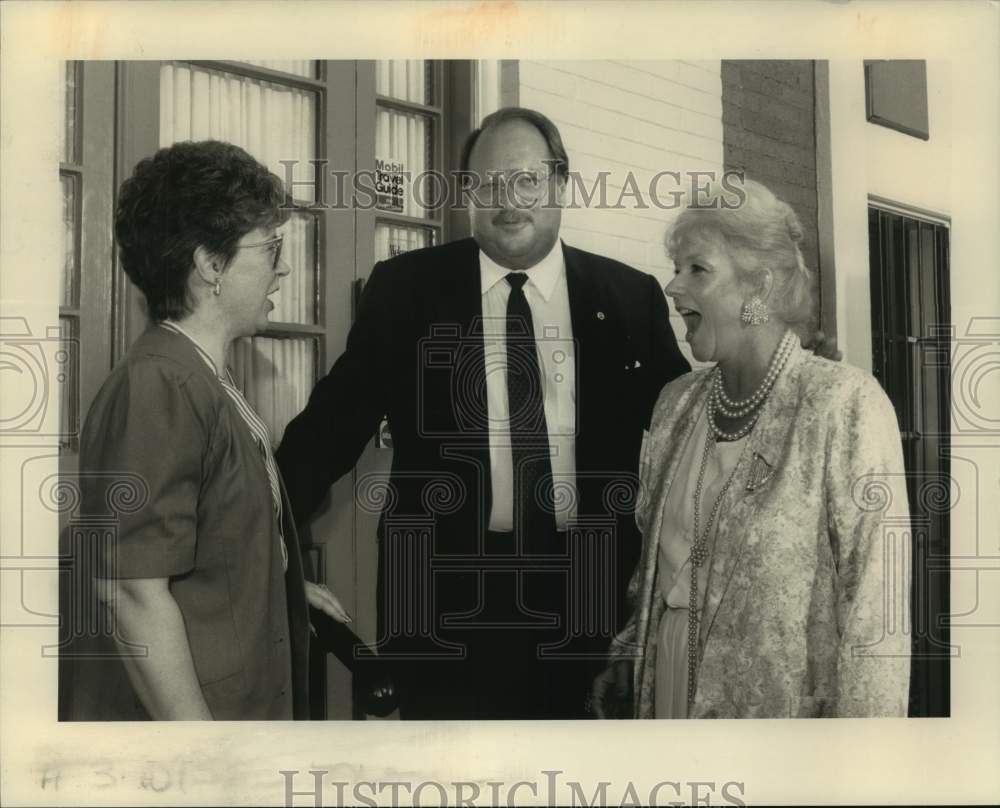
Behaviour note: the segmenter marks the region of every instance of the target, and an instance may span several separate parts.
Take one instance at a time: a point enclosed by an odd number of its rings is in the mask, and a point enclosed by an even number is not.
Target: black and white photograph
[[[3,477],[3,802],[12,805],[701,805],[996,801],[998,632],[996,482],[1000,475],[1000,237],[997,232],[1000,17],[996,3],[556,3],[7,3],[3,14],[1,442]]]

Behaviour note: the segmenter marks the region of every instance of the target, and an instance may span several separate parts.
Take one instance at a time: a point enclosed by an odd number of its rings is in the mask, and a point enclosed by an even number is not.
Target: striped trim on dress
[[[280,546],[284,571],[288,569],[288,556],[282,528],[282,508],[278,474],[267,426],[247,401],[236,385],[228,368],[225,369],[226,376],[220,375],[212,358],[198,343],[195,339],[174,322],[164,321],[158,325],[168,330],[184,336],[188,339],[219,381],[249,430],[260,453],[266,469],[273,503],[273,509],[279,534]]]

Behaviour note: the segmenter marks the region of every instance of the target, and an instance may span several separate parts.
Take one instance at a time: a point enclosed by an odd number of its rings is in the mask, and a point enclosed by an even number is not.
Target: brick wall
[[[724,159],[726,169],[745,170],[748,177],[762,182],[794,208],[805,230],[802,248],[807,265],[817,271],[817,287],[814,291],[818,302],[817,194],[816,185],[814,94],[814,66],[812,61],[801,60],[773,61],[746,61],[722,60],[721,65]]]
[[[564,213],[562,236],[568,244],[609,256],[655,275],[665,286],[673,272],[665,253],[663,236],[678,210],[656,207],[649,194],[650,182],[659,171],[722,171],[723,160],[722,88],[720,82],[720,62],[644,61],[520,61],[518,65],[519,104],[542,111],[558,125],[570,158],[571,171],[577,171],[588,189],[592,188],[601,171],[610,172],[606,182],[608,202],[622,202],[620,210],[595,205],[570,207]],[[664,178],[657,187],[660,204],[670,207],[677,186],[671,178]],[[642,196],[641,203],[632,194],[621,195],[631,173]],[[674,327],[686,352],[683,323],[675,317]]]

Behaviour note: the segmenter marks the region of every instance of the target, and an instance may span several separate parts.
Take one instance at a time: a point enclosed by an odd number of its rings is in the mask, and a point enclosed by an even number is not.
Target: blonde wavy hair
[[[692,199],[667,233],[666,248],[672,261],[675,257],[681,243],[691,232],[713,232],[721,236],[737,269],[742,272],[747,290],[751,290],[763,269],[771,269],[773,285],[768,304],[771,314],[802,335],[810,334],[815,326],[813,287],[813,273],[806,265],[800,247],[803,236],[802,225],[794,210],[764,185],[754,180],[744,179],[741,185],[711,183],[705,193],[699,193],[699,205]]]

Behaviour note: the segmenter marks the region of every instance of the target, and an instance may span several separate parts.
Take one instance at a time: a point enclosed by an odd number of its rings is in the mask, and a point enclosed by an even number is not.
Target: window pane
[[[429,206],[434,204],[434,196],[444,196],[446,189],[440,188],[425,175],[432,165],[432,126],[428,117],[420,114],[403,112],[379,107],[376,113],[376,167],[380,165],[392,175],[403,174],[402,211],[389,200],[380,198],[380,207],[416,217],[426,217],[430,215]],[[420,183],[418,188],[413,187],[414,183]]]
[[[244,63],[309,78],[316,78],[318,74],[317,68],[318,62],[314,60],[248,60]]]
[[[315,338],[276,338],[259,337],[241,338],[234,343],[231,368],[235,380],[251,405],[268,426],[273,446],[278,444],[289,421],[304,408],[315,381],[317,342]]]
[[[392,225],[384,223],[377,223],[375,231],[375,256],[378,261],[384,260],[411,250],[432,246],[434,242],[434,231],[428,228]]]
[[[293,176],[297,181],[313,178],[313,167],[308,161],[316,157],[316,117],[317,101],[315,93],[268,82],[262,82],[218,71],[170,63],[162,66],[160,76],[161,146],[182,140],[219,139],[240,146],[282,178],[286,178],[286,167],[279,161],[294,161]],[[270,318],[276,322],[314,323],[316,319],[315,304],[317,263],[315,246],[316,222],[312,216],[296,215],[284,226],[283,258],[292,268],[274,299],[276,307]],[[296,184],[292,190],[299,201],[310,203],[316,198],[313,185]]]
[[[245,337],[234,342],[231,369],[237,385],[271,432],[271,443],[277,447],[288,424],[305,406],[316,380],[316,340],[312,337],[295,338],[259,337]]]
[[[62,160],[67,163],[77,163],[77,138],[79,106],[78,101],[78,63],[74,61],[65,61],[64,96],[64,117]]]
[[[289,274],[281,279],[279,291],[271,297],[276,306],[269,317],[272,322],[311,324],[316,323],[316,287],[317,267],[316,244],[316,218],[310,214],[294,214],[280,230],[284,235],[281,259],[291,267]]]
[[[75,348],[78,336],[78,322],[76,317],[59,317],[60,339],[67,348],[59,350],[56,360],[59,364],[56,374],[56,383],[59,401],[59,424],[60,446],[64,448],[75,448],[79,427],[78,421],[79,383],[78,352]]]
[[[61,175],[62,196],[63,242],[63,269],[61,275],[61,290],[60,299],[62,305],[73,307],[78,306],[78,277],[77,238],[78,228],[77,177],[70,175]]]
[[[427,60],[378,60],[374,63],[376,67],[376,94],[427,105],[432,104],[431,62]]]
[[[164,146],[183,140],[217,139],[239,145],[284,180],[288,169],[281,161],[294,161],[293,176],[297,180],[313,180],[313,167],[308,161],[316,157],[316,93],[269,82],[263,82],[218,71],[176,63],[167,63],[162,66],[160,76],[160,145]],[[313,185],[295,184],[294,197],[305,202],[313,202],[316,196]]]

